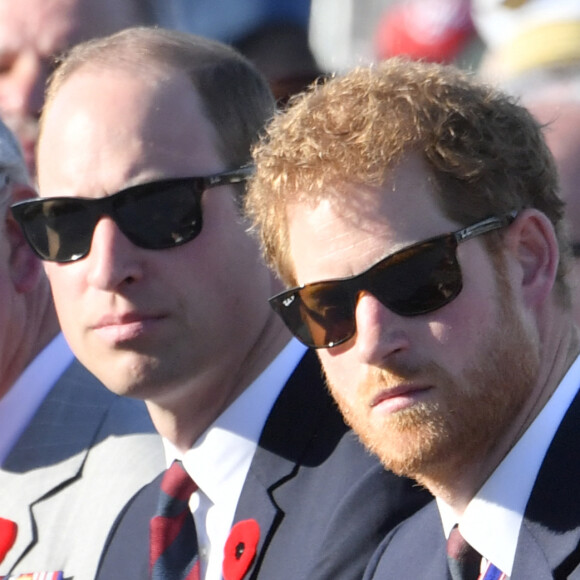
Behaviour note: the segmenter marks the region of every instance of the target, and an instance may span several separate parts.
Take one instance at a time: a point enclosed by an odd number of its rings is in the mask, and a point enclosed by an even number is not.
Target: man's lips
[[[403,384],[395,387],[388,388],[383,390],[376,395],[371,402],[371,408],[383,413],[392,413],[409,407],[415,404],[424,397],[425,393],[431,390],[430,386],[423,385]]]
[[[108,342],[125,342],[140,337],[153,330],[160,322],[165,317],[155,314],[146,314],[133,312],[123,314],[107,315],[101,318],[98,323],[92,327],[96,334]]]

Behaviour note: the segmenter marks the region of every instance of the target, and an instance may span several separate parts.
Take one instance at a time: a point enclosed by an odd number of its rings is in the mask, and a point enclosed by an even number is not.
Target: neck
[[[178,449],[183,452],[191,448],[195,442],[203,433],[232,403],[271,363],[290,340],[290,335],[273,311],[268,323],[256,342],[246,352],[246,357],[232,365],[225,354],[203,374],[196,376],[176,389],[172,389],[170,396],[145,401],[153,422],[160,435],[170,441]]]
[[[469,457],[458,455],[416,476],[415,479],[435,496],[440,498],[453,508],[457,515],[461,516],[469,503],[539,414],[560,383],[564,376],[580,353],[580,345],[577,328],[570,324],[567,332],[552,343],[548,341],[543,342],[540,370],[538,378],[525,404],[507,430],[503,433],[480,454]]]

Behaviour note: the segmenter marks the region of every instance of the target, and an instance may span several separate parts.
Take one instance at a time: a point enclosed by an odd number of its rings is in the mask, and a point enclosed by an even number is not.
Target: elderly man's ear
[[[555,283],[559,257],[558,244],[553,226],[545,214],[535,209],[528,209],[521,212],[505,234],[506,247],[518,269],[519,290],[526,305],[532,308],[538,307],[548,299]]]
[[[14,184],[11,191],[11,203],[6,206],[4,218],[6,239],[9,245],[9,267],[11,279],[15,289],[19,293],[31,292],[37,285],[40,279],[44,274],[41,261],[33,252],[29,246],[19,225],[12,216],[10,209],[10,204],[39,196],[34,189],[26,185]]]

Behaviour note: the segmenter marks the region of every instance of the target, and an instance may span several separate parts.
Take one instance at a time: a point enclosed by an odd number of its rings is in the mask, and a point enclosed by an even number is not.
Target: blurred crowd
[[[429,61],[448,62],[475,71],[517,92],[526,87],[523,77],[536,76],[534,83],[551,82],[554,76],[574,76],[580,59],[580,4],[574,0],[215,0],[145,0],[117,4],[110,0],[98,3],[93,0],[24,0],[18,3],[0,0],[0,109],[2,117],[19,136],[31,168],[34,174],[33,146],[36,136],[36,117],[41,106],[44,83],[53,66],[53,58],[74,43],[133,24],[152,24],[187,31],[231,44],[252,60],[270,81],[276,97],[282,102],[320,76],[398,55]],[[550,74],[534,74],[548,69]]]

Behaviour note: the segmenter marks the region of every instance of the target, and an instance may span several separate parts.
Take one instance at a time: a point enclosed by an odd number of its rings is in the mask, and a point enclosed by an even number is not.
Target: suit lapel
[[[35,506],[55,490],[76,479],[81,471],[87,454],[115,396],[108,391],[75,360],[55,384],[9,455],[0,471],[0,516],[18,522],[18,532],[15,544],[8,553],[2,565],[3,569],[11,569],[36,541]]]
[[[255,559],[245,578],[253,577],[272,536],[283,519],[283,489],[285,484],[293,479],[298,472],[300,462],[304,460],[308,447],[330,406],[317,356],[308,350],[284,387],[271,412],[264,428],[237,506],[234,523],[246,519],[255,519],[260,527],[260,538]]]
[[[526,509],[524,522],[520,534],[513,575],[514,578],[538,578],[569,577],[572,572],[580,563],[580,504],[577,500],[580,490],[580,392],[575,398],[567,412],[548,450]]]

